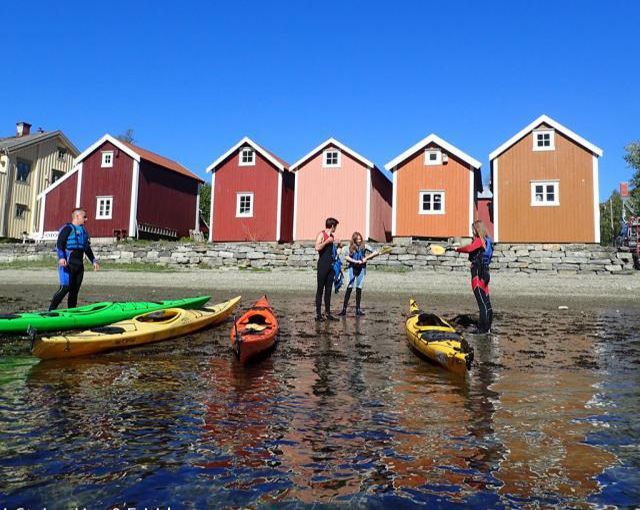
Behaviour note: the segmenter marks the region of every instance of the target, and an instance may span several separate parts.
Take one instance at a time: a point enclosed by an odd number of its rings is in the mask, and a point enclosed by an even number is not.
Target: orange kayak
[[[237,358],[244,363],[259,354],[269,349],[274,345],[279,329],[278,321],[266,297],[267,296],[263,296],[241,317],[236,321],[232,327],[230,338],[231,338],[231,345]]]

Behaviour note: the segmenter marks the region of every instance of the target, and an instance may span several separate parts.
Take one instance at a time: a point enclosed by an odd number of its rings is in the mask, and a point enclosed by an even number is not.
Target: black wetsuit
[[[60,286],[54,295],[50,304],[49,310],[53,310],[57,308],[68,293],[68,308],[73,308],[77,306],[77,301],[80,288],[83,280],[84,270],[84,255],[86,254],[92,263],[97,262],[91,248],[88,234],[83,227],[75,227],[71,224],[67,224],[60,230],[57,241],[57,247],[58,259],[65,258],[67,262],[66,267],[59,266],[59,272]]]
[[[479,323],[478,328],[479,332],[484,333],[490,331],[493,316],[492,307],[489,295],[489,287],[490,277],[489,266],[483,261],[484,249],[480,238],[474,238],[473,242],[469,245],[456,250],[460,252],[468,253],[471,264],[472,289],[478,305],[479,311]]]
[[[317,280],[316,303],[316,316],[321,318],[321,312],[322,296],[324,291],[324,297],[325,311],[328,317],[331,315],[331,300],[332,288],[335,276],[333,265],[333,243],[329,243],[322,248],[319,252],[319,257],[317,265]],[[323,231],[324,241],[330,237]]]

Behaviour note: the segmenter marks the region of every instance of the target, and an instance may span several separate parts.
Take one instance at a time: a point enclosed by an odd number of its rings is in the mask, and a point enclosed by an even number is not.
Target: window
[[[237,198],[236,217],[253,217],[253,193],[238,193]]]
[[[531,206],[559,206],[559,181],[553,181],[546,182],[539,181],[531,181]]]
[[[425,160],[424,164],[429,166],[442,165],[442,152],[438,149],[426,149],[425,152]]]
[[[551,151],[555,149],[555,135],[554,130],[548,129],[542,130],[535,130],[533,133],[533,151]]]
[[[96,219],[112,219],[113,201],[113,197],[97,197],[96,214]]]
[[[16,178],[16,182],[28,183],[29,175],[31,171],[31,162],[26,160],[18,159],[16,165],[17,169]]]
[[[65,172],[59,170],[53,169],[52,171],[51,182],[52,184],[61,178],[65,175]]]
[[[64,158],[67,153],[67,149],[63,147],[57,147],[57,156],[59,160],[63,160]]]
[[[103,151],[102,154],[102,158],[101,167],[104,168],[109,168],[113,167],[113,162],[114,152],[112,151]]]
[[[26,205],[20,204],[16,204],[16,218],[19,219],[23,219],[26,217],[26,213],[28,209]]]
[[[335,149],[328,149],[323,154],[323,167],[328,168],[333,168],[341,166],[341,152]]]
[[[419,214],[445,214],[445,191],[421,191],[419,195]]]
[[[239,166],[255,166],[255,152],[252,148],[246,147],[241,150],[240,155],[240,159]]]

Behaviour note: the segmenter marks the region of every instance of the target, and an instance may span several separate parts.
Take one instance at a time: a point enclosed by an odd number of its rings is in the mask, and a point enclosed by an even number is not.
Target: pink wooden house
[[[294,240],[312,240],[324,226],[326,217],[335,217],[339,222],[337,237],[341,239],[348,239],[354,231],[360,232],[364,238],[383,242],[391,237],[391,206],[392,186],[386,176],[370,161],[332,137],[315,148],[290,167],[295,176],[293,231]]]

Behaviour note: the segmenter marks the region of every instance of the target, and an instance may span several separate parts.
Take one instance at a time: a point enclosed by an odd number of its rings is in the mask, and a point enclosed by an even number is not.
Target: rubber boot
[[[351,295],[352,290],[351,286],[346,289],[343,306],[342,311],[337,315],[344,316],[345,316],[347,312],[347,308],[349,300]]]
[[[361,308],[361,301],[362,289],[358,288],[356,290],[356,316],[360,316],[364,315],[364,313]]]

